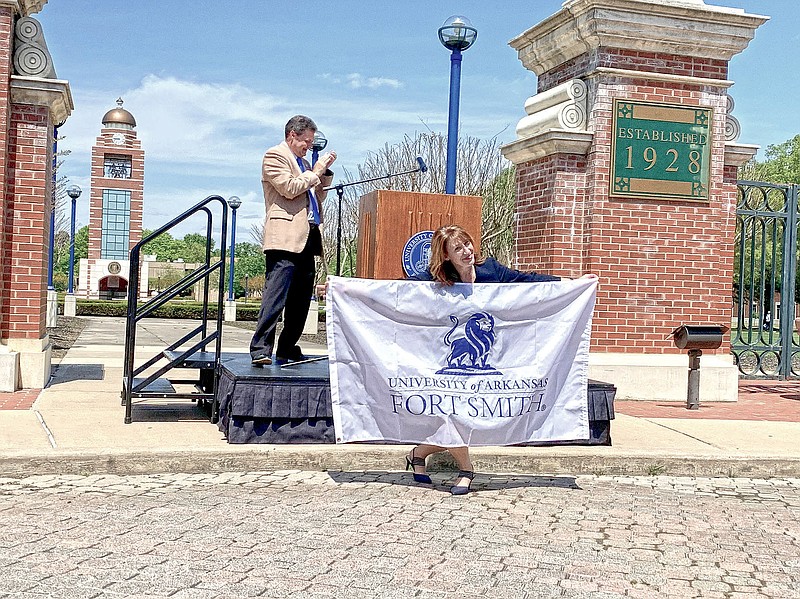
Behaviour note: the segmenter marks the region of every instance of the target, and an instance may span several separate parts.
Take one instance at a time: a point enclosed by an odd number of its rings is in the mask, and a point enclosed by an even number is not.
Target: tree
[[[180,252],[181,249],[179,240],[174,239],[170,233],[166,232],[142,245],[141,255],[155,255],[157,261],[173,261],[181,257]],[[142,234],[143,239],[152,234],[152,231],[148,229],[143,229]]]
[[[768,145],[765,151],[766,159],[762,162],[752,159],[739,168],[738,177],[743,180],[771,182],[781,184],[800,184],[800,133],[792,138],[780,144]]]
[[[738,302],[740,293],[744,301],[740,309],[749,315],[748,303],[755,303],[762,314],[770,309],[775,292],[783,292],[784,248],[784,238],[787,232],[781,218],[791,206],[787,199],[785,184],[800,184],[800,134],[782,143],[766,146],[764,162],[753,159],[744,164],[737,173],[740,180],[773,183],[779,187],[744,186],[739,201],[747,210],[758,211],[759,215],[743,213],[737,216],[734,252],[734,301]],[[795,260],[795,299],[800,298],[800,260]]]
[[[192,263],[205,262],[206,256],[206,235],[195,233],[186,234],[182,239],[175,239],[170,233],[165,232],[145,244],[142,249],[142,255],[155,255],[157,261],[167,262],[180,261]],[[211,256],[219,255],[219,250],[215,250],[215,242],[212,237],[211,244]],[[152,231],[146,229],[141,233],[144,239],[153,232]]]
[[[404,137],[402,141],[394,145],[386,144],[382,149],[368,154],[364,163],[358,166],[358,178],[353,177],[349,172],[344,173],[345,182],[375,178],[388,174],[405,171],[415,164],[417,155],[423,157],[429,170],[425,173],[414,173],[346,187],[342,199],[342,275],[355,274],[355,258],[357,249],[359,197],[378,189],[386,189],[432,193],[443,193],[446,174],[446,137],[440,133],[426,132]],[[471,137],[462,137],[457,144],[458,164],[456,184],[456,193],[460,195],[478,195],[483,197],[481,245],[483,252],[509,263],[513,238],[512,230],[515,196],[515,170],[501,155],[497,137],[487,140]],[[335,271],[336,237],[339,203],[335,193],[330,192],[324,207],[326,225],[323,239],[324,253],[329,272]]]
[[[261,287],[263,287],[263,278],[265,270],[265,263],[263,251],[260,245],[245,242],[235,244],[234,292],[237,297],[245,295],[247,296],[251,295],[258,277],[261,277]],[[247,285],[249,292],[248,294],[245,289],[245,277],[247,277]]]
[[[64,162],[64,158],[71,154],[71,150],[59,150],[56,155],[57,156],[54,175],[55,184],[53,188],[51,208],[54,212],[53,247],[53,272],[55,277],[57,264],[63,259],[64,253],[68,256],[70,239],[69,235],[71,212],[71,206],[66,191],[68,184],[68,178],[58,174]],[[58,142],[65,137],[57,137]],[[54,279],[54,287],[58,287]]]
[[[68,287],[67,279],[69,267],[70,249],[69,232],[58,232],[55,237],[60,241],[55,245],[63,248],[58,255],[54,254],[54,287],[59,290],[64,290]],[[88,258],[88,225],[82,227],[76,231],[75,235],[74,266],[74,274],[78,274],[78,268],[79,260],[83,258]],[[64,277],[56,277],[56,273]],[[63,280],[63,289],[60,285]]]
[[[207,244],[207,240],[206,236],[198,233],[191,233],[185,235],[181,241],[180,245],[181,257],[185,262],[205,262],[206,258]],[[210,248],[211,253],[214,254],[215,250],[215,242],[212,237]]]

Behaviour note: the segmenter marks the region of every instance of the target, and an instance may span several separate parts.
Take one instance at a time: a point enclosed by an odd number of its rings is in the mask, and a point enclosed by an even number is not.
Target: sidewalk
[[[170,400],[169,406],[139,407],[132,424],[123,424],[124,409],[120,402],[125,329],[124,318],[92,318],[55,370],[47,388],[0,395],[0,476],[58,473],[126,473],[300,470],[389,471],[401,469],[406,446],[360,445],[229,445],[196,405],[187,400]],[[505,447],[473,448],[473,458],[478,471],[541,474],[599,474],[751,477],[800,476],[800,381],[742,381],[738,403],[702,404],[700,410],[688,411],[683,403],[649,402],[616,402],[611,447],[559,447],[537,448]],[[149,357],[197,325],[185,321],[153,319],[140,324],[137,340],[137,357]],[[223,351],[247,352],[251,331],[226,324],[223,329]],[[300,343],[308,353],[325,353],[326,347]],[[441,460],[431,463],[431,469],[452,466]]]

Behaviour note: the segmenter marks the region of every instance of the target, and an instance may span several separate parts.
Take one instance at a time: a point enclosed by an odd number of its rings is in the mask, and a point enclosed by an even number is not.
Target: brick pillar
[[[52,181],[51,151],[52,139],[48,107],[13,104],[8,132],[8,150],[9,177],[6,183],[6,195],[7,219],[5,223],[5,242],[4,255],[8,256],[8,305],[14,307],[6,313],[4,336],[30,340],[43,339],[45,331],[44,315],[39,309],[46,296],[46,283],[51,202],[42,202],[42,198],[50,197]]]
[[[3,303],[0,309],[0,337],[7,350],[20,353],[20,374],[19,385],[23,388],[41,388],[48,382],[50,373],[50,344],[46,328],[46,293],[52,176],[54,123],[64,121],[72,107],[68,84],[62,81],[16,76],[10,76],[10,109],[8,126],[5,130],[7,137],[7,160],[4,175],[4,214],[2,247],[3,262],[2,287]]]
[[[601,279],[593,325],[589,376],[616,384],[620,399],[686,400],[688,359],[667,336],[680,324],[730,325],[737,166],[756,152],[756,147],[737,144],[731,130],[739,127],[729,113],[727,66],[732,56],[743,50],[765,18],[722,7],[707,6],[700,0],[690,2],[671,0],[568,0],[559,12],[511,41],[522,62],[539,76],[538,93],[525,103],[527,115],[517,126],[518,139],[503,148],[504,155],[517,165],[518,219],[515,253],[518,266],[571,277],[594,271]],[[706,197],[677,197],[661,182],[640,196],[611,187],[614,99],[652,105],[711,108],[709,186]],[[705,401],[737,399],[737,374],[727,341],[719,350],[703,350],[700,397]],[[668,145],[658,145],[662,157]]]

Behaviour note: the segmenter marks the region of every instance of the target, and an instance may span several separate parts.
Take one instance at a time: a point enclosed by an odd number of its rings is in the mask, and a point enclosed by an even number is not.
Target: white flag
[[[330,277],[327,299],[327,322],[333,414],[337,443],[375,441],[434,444],[442,447],[506,445],[537,441],[589,439],[587,397],[589,344],[597,281],[584,279],[557,282],[456,284],[452,288],[429,282],[373,280]]]

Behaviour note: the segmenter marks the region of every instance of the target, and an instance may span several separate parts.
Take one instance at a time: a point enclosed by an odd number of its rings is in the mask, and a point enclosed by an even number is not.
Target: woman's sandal
[[[418,473],[413,469],[420,466],[425,467],[426,465],[425,458],[417,457],[414,456],[414,450],[417,448],[412,448],[411,453],[411,459],[406,455],[406,471],[412,470],[413,474],[413,478],[415,482],[426,484],[432,484],[432,481],[429,475],[425,473]]]
[[[470,482],[466,485],[455,485],[450,488],[451,495],[465,495],[470,491],[470,487],[471,483],[474,478],[474,471],[458,471],[458,479],[465,478]]]

